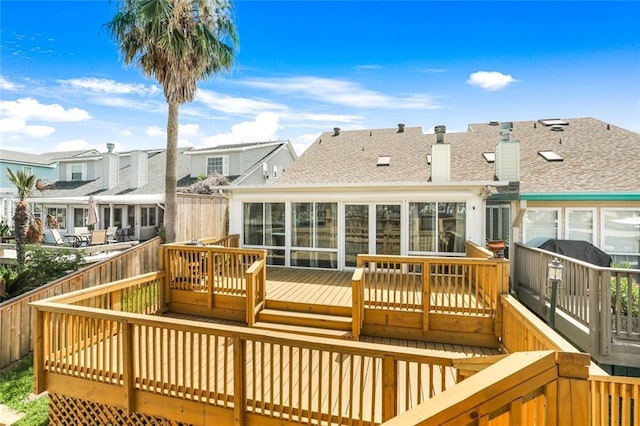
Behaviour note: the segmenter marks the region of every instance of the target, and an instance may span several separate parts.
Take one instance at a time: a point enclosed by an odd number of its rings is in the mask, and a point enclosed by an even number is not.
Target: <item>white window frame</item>
[[[527,214],[531,211],[555,211],[557,214],[558,227],[556,231],[555,239],[559,239],[563,235],[563,222],[562,209],[558,207],[528,207],[523,218],[522,231],[523,239],[522,239],[525,244],[528,239],[527,231],[528,231],[527,227],[526,218]]]
[[[616,208],[600,208],[600,219],[599,221],[600,235],[598,247],[602,250],[613,256],[617,255],[622,256],[631,256],[640,255],[640,253],[626,253],[615,251],[608,250],[605,246],[605,222],[606,212],[611,211],[631,211],[640,213],[640,209],[632,207],[620,207]]]
[[[67,167],[67,181],[82,181],[86,180],[87,172],[87,167],[86,163],[70,163]],[[79,179],[73,179],[74,170],[73,169],[78,166],[81,168],[80,174],[81,172],[81,178]]]
[[[229,176],[229,156],[227,155],[220,155],[216,156],[210,156],[206,157],[206,164],[205,162],[206,175],[208,176],[216,170],[209,171],[209,160],[212,159],[221,159],[222,161],[222,173],[220,173],[224,176]]]
[[[592,224],[592,241],[589,243],[596,245],[598,240],[597,229],[598,216],[597,215],[597,208],[580,208],[566,207],[564,210],[563,233],[562,234],[564,239],[570,239],[569,235],[570,227],[569,218],[570,212],[577,211],[590,211],[593,217]]]

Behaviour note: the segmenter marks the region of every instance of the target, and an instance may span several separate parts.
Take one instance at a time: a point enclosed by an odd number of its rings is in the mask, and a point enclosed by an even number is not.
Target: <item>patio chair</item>
[[[91,234],[89,240],[89,244],[90,246],[97,245],[106,244],[106,236],[107,230],[102,229],[104,230],[95,230],[91,231]]]
[[[114,243],[118,241],[118,236],[117,232],[119,228],[115,226],[111,226],[107,228],[106,233],[106,242],[109,243]]]
[[[61,246],[76,246],[76,238],[72,235],[63,237],[58,229],[45,229],[44,236],[43,240],[44,244],[56,245]]]

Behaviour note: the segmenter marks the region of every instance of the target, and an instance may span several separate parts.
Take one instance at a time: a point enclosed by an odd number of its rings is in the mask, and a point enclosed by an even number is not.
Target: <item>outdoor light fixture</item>
[[[553,281],[562,282],[563,266],[559,261],[557,257],[553,257],[555,258],[548,265],[548,279],[553,282]]]
[[[553,328],[555,328],[555,315],[557,300],[557,294],[558,284],[562,282],[563,266],[559,261],[557,257],[553,257],[555,258],[548,264],[548,279],[551,283],[551,291],[550,310],[549,325]]]

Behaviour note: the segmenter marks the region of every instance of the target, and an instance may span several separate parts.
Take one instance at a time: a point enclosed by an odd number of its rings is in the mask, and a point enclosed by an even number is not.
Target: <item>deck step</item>
[[[322,337],[352,340],[352,335],[351,331],[340,330],[292,325],[259,321],[254,324],[254,327],[260,329],[304,335]]]
[[[257,320],[261,322],[276,323],[286,325],[291,325],[307,327],[312,327],[346,331],[352,329],[352,321],[351,317],[303,312],[269,309],[264,309],[258,313]]]
[[[328,315],[346,316],[350,317],[352,314],[352,308],[345,306],[337,306],[325,304],[318,304],[304,303],[292,301],[287,301],[275,300],[267,298],[265,301],[265,307],[269,309],[307,313],[323,314]]]

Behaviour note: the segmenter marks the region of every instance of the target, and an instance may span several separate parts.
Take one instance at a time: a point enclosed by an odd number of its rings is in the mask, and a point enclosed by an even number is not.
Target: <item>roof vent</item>
[[[106,144],[108,153],[112,153],[115,146],[115,144],[113,143],[108,143]]]
[[[340,134],[340,130],[342,130],[338,127],[334,127],[334,135],[332,136],[339,136]]]
[[[553,125],[549,128],[553,131],[564,131],[564,126],[562,125]]]
[[[402,133],[404,132],[405,124],[401,123],[398,123],[398,133]]]
[[[446,132],[446,126],[444,125],[438,125],[434,127],[434,132],[436,135],[436,143],[440,144],[444,143],[444,135]]]
[[[502,141],[509,141],[511,140],[510,135],[513,128],[513,123],[511,122],[503,122],[501,123],[500,124],[500,133],[502,136]]]
[[[499,124],[499,122],[497,121],[489,121],[489,126],[498,126]]]

